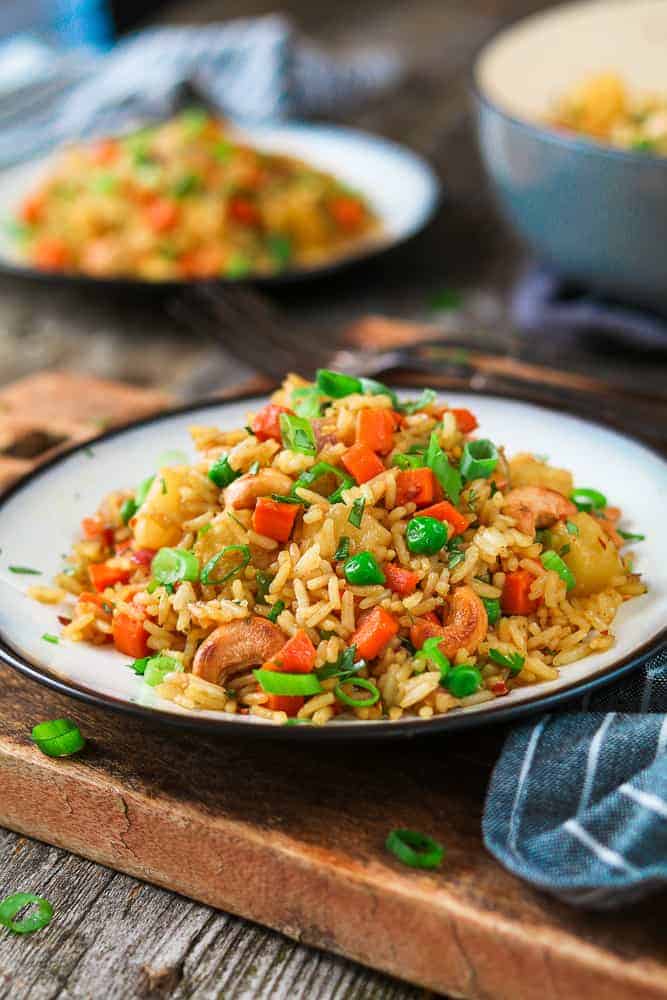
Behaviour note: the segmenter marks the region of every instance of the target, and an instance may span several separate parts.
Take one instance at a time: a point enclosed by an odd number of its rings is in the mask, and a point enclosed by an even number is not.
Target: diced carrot
[[[443,626],[437,617],[433,612],[426,615],[420,616],[412,625],[410,631],[410,639],[415,649],[421,649],[428,638],[438,637],[443,635]]]
[[[154,198],[146,207],[144,211],[144,217],[149,227],[156,233],[163,233],[173,228],[176,224],[180,215],[178,205],[173,201],[163,198]]]
[[[458,430],[464,434],[470,433],[478,427],[478,422],[474,414],[466,408],[454,408],[450,411],[455,415]]]
[[[346,469],[354,478],[358,484],[362,484],[383,472],[385,468],[378,456],[366,444],[356,443],[342,454],[341,460]]]
[[[99,517],[84,517],[81,523],[82,531],[86,538],[91,540],[100,539],[110,546],[113,542],[114,536],[114,532],[112,528],[105,526]]]
[[[454,536],[458,535],[464,532],[468,526],[468,519],[461,513],[448,501],[442,501],[419,512],[421,516],[430,516],[440,521],[448,523],[452,527]]]
[[[509,694],[509,689],[504,681],[498,681],[492,685],[491,690],[496,696],[501,696]]]
[[[94,604],[110,617],[111,611],[108,604],[100,593],[83,592],[77,596],[77,602]]]
[[[529,592],[535,578],[528,570],[521,569],[507,573],[501,596],[501,606],[504,613],[511,615],[527,615],[535,611],[540,601],[529,597]]]
[[[20,211],[20,216],[23,221],[30,225],[34,225],[40,221],[43,215],[46,200],[44,194],[40,192],[36,192],[26,197],[21,206]]]
[[[392,411],[387,409],[380,409],[367,407],[358,411],[356,423],[356,443],[365,445],[373,451],[382,454],[388,453],[392,448],[395,423]]]
[[[316,655],[316,650],[306,631],[302,629],[292,636],[279,651],[271,662],[274,670],[291,673],[311,673],[314,667]]]
[[[113,617],[112,630],[114,644],[117,650],[135,658],[141,658],[147,655],[148,649],[147,642],[148,636],[144,628],[144,619],[135,617],[123,612],[119,612]]]
[[[107,165],[113,162],[117,159],[119,152],[119,143],[110,137],[97,142],[90,147],[89,154],[91,162],[97,165]]]
[[[246,198],[237,196],[230,199],[228,205],[228,212],[230,217],[235,221],[243,225],[253,227],[258,226],[261,221],[261,215],[257,207],[254,202]]]
[[[358,229],[362,223],[364,218],[364,209],[360,200],[356,198],[345,195],[333,198],[329,203],[329,209],[332,216],[336,222],[341,228],[349,231]]]
[[[286,407],[275,404],[267,404],[264,408],[257,413],[252,421],[251,428],[258,440],[262,442],[271,439],[281,442],[280,417],[281,413],[292,414],[293,411]]]
[[[39,268],[46,270],[59,270],[65,268],[71,261],[71,255],[68,247],[63,241],[55,237],[44,236],[34,244],[31,251],[31,255],[34,262]]]
[[[428,505],[433,502],[435,489],[433,472],[429,467],[410,469],[400,471],[397,477],[396,505],[400,506],[408,502],[415,502],[419,507]]]
[[[133,571],[110,566],[106,562],[88,565],[88,571],[90,579],[96,591],[101,592],[119,582],[126,582]]]
[[[385,576],[386,584],[392,591],[402,596],[406,596],[411,594],[415,591],[419,578],[419,574],[413,571],[404,568],[395,563],[390,563],[383,565],[382,570]]]
[[[258,499],[252,517],[252,527],[257,533],[280,542],[288,541],[297,515],[302,507],[297,504],[289,504],[263,497]]]
[[[268,700],[263,707],[275,711],[283,711],[290,717],[295,717],[300,709],[303,705],[305,700],[303,696],[295,696],[268,694],[267,696]]]
[[[202,246],[181,256],[178,261],[178,270],[184,277],[215,277],[220,275],[225,265],[225,260],[223,252],[219,247],[211,246]]]
[[[389,642],[398,632],[398,623],[394,616],[381,607],[376,606],[360,619],[358,626],[351,638],[350,643],[356,646],[356,657],[371,661],[380,654]]]

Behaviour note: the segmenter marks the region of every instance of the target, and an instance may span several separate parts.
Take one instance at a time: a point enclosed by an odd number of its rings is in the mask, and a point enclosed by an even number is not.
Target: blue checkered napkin
[[[166,117],[184,104],[199,101],[237,120],[264,121],[322,114],[385,89],[396,82],[401,72],[399,60],[387,49],[365,49],[346,60],[335,60],[297,37],[289,21],[279,15],[196,27],[152,29],[135,34],[104,56],[62,56],[51,74],[47,93],[42,79],[36,82],[34,92],[24,90],[22,113],[16,114],[13,94],[0,95],[0,166],[34,155],[68,139],[119,130],[146,119]]]
[[[575,709],[543,716],[538,722],[520,727],[510,734],[495,768],[487,795],[483,822],[484,842],[493,855],[516,875],[572,904],[604,910],[634,901],[650,891],[667,885],[667,650],[663,649],[624,682],[587,696]]]

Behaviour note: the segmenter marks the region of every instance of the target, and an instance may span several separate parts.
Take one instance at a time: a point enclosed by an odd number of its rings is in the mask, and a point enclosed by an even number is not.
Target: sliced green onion
[[[421,648],[415,655],[415,660],[425,660],[434,664],[440,671],[442,684],[444,682],[451,668],[451,662],[439,647],[443,637],[431,637],[426,640]]]
[[[459,502],[462,485],[461,473],[450,464],[444,452],[440,446],[436,435],[433,431],[430,436],[428,448],[425,457],[425,464],[429,467],[447,495],[456,506]]]
[[[264,692],[271,694],[293,696],[308,696],[320,693],[322,689],[319,681],[315,673],[301,674],[293,674],[263,669],[257,669],[252,672]]]
[[[461,475],[467,480],[471,480],[479,478],[488,478],[496,468],[499,458],[498,451],[494,443],[486,438],[467,442],[464,446],[460,466]]]
[[[348,558],[343,566],[343,570],[347,581],[353,585],[362,586],[385,583],[385,577],[374,555],[368,551],[360,551],[355,555]]]
[[[10,572],[15,574],[32,575],[42,575],[42,571],[37,570],[33,568],[24,566],[16,565],[10,565],[8,568]]]
[[[477,692],[482,687],[482,676],[477,668],[468,664],[462,664],[453,668],[446,678],[445,683],[451,694],[457,698],[465,698]]]
[[[554,550],[549,550],[541,554],[540,559],[545,569],[555,571],[562,580],[566,581],[566,589],[569,590],[576,586],[576,578],[564,561]]]
[[[121,520],[126,524],[134,517],[137,512],[138,508],[135,498],[128,498],[123,503],[120,509]]]
[[[607,499],[604,494],[594,489],[582,488],[577,488],[571,492],[569,499],[575,504],[580,511],[588,512],[593,509],[601,509],[607,506]]]
[[[261,466],[259,461],[255,461],[248,467],[248,474],[252,475],[256,475],[260,470]]]
[[[403,863],[413,868],[432,869],[439,867],[444,857],[444,848],[435,840],[419,832],[406,829],[394,829],[389,834],[385,842],[386,849]]]
[[[271,499],[279,503],[309,507],[311,503],[298,497],[278,494],[273,492],[271,495]]]
[[[429,300],[430,307],[435,310],[456,310],[460,308],[462,304],[463,298],[462,294],[458,291],[454,289],[444,288],[434,293]]]
[[[221,489],[226,487],[241,475],[241,472],[233,469],[230,464],[227,456],[223,455],[218,458],[209,469],[208,478]]]
[[[147,656],[142,658],[136,659],[131,663],[126,665],[131,669],[139,676],[143,676],[148,664],[153,657],[151,656]]]
[[[462,550],[458,549],[453,549],[449,557],[448,564],[448,570],[451,571],[458,565],[465,560],[465,554]]]
[[[236,252],[231,255],[223,274],[225,276],[231,279],[240,279],[249,274],[252,269],[252,262],[248,257],[238,252]]]
[[[341,536],[338,546],[334,555],[334,560],[345,560],[348,558],[350,549],[350,539],[346,536]]]
[[[312,718],[306,718],[292,717],[294,718],[289,718],[281,725],[286,726],[311,725],[313,724]]]
[[[355,528],[360,528],[366,503],[365,497],[360,497],[353,502],[352,508],[348,518],[348,523],[352,524]]]
[[[419,468],[425,466],[425,457],[424,452],[410,454],[406,453],[397,453],[392,456],[392,466],[400,468],[402,470]]]
[[[181,662],[173,658],[166,655],[158,655],[148,659],[143,675],[145,683],[154,688],[163,682],[167,674],[178,672],[183,672],[183,666]]]
[[[44,633],[41,638],[44,641],[48,642],[52,644],[59,644],[59,638],[52,634],[48,633]]]
[[[327,476],[334,476],[339,484],[335,491],[328,498],[330,503],[338,502],[343,491],[350,488],[354,485],[354,479],[338,468],[326,462],[317,462],[308,470],[302,473],[295,482],[291,492],[296,497],[296,490],[300,488],[311,488],[321,479]]]
[[[0,902],[0,925],[4,926],[16,934],[28,934],[42,929],[49,924],[53,916],[53,908],[49,901],[42,897],[27,893],[17,893],[7,897]],[[17,921],[13,919],[27,906],[31,907],[30,911],[22,918]]]
[[[325,369],[318,369],[316,376],[316,385],[321,393],[331,398],[342,398],[348,395],[363,392],[362,383],[360,379],[340,373]]]
[[[213,153],[216,159],[220,162],[226,162],[232,155],[234,151],[234,147],[228,140],[220,140],[214,145]]]
[[[193,582],[199,580],[200,568],[199,561],[195,554],[190,551],[182,549],[165,547],[158,550],[151,563],[151,570],[152,578],[160,585],[174,584],[180,581],[188,581]]]
[[[375,684],[371,681],[361,677],[354,677],[349,679],[343,679],[338,683],[334,689],[334,693],[337,699],[348,706],[356,708],[369,707],[375,704],[380,699],[380,693]],[[369,693],[369,697],[364,699],[356,699],[347,694],[343,688],[343,684],[350,684],[354,687],[363,689]]]
[[[313,429],[309,421],[302,417],[285,413],[280,413],[280,428],[283,446],[296,453],[315,456],[317,449]]]
[[[172,187],[172,193],[175,198],[182,198],[191,195],[199,191],[201,187],[201,180],[199,176],[194,173],[189,173],[177,179]]]
[[[137,488],[135,495],[135,501],[137,509],[141,507],[145,501],[155,479],[154,474],[141,482]]]
[[[85,745],[85,741],[79,729],[71,719],[62,718],[38,724],[32,730],[32,738],[42,752],[48,756],[57,757],[70,756],[82,750]]]
[[[565,523],[566,531],[570,534],[575,536],[579,536],[579,528],[574,522],[567,520]]]
[[[285,603],[281,600],[277,600],[272,606],[270,611],[267,616],[268,620],[274,623],[285,608]]]
[[[293,248],[291,239],[285,234],[274,233],[269,235],[266,241],[267,245],[267,249],[274,263],[280,268],[284,268],[290,263],[293,253]]]
[[[209,522],[200,527],[197,532],[197,537],[198,539],[202,537],[212,530],[212,524]]]
[[[321,402],[319,389],[315,386],[308,386],[294,389],[291,396],[292,407],[297,416],[308,419],[317,419],[321,414]]]
[[[387,395],[390,399],[393,408],[398,409],[399,405],[399,401],[396,393],[390,388],[380,382],[370,378],[361,377],[359,380],[362,393],[366,395]]]
[[[231,545],[225,547],[207,562],[201,572],[200,580],[203,585],[222,585],[229,579],[235,576],[243,570],[249,563],[251,558],[251,554],[249,546],[245,545]],[[211,577],[219,562],[229,554],[235,552],[241,553],[241,560],[221,577],[216,579]]]
[[[437,393],[433,390],[428,388],[423,390],[420,396],[417,400],[412,401],[401,404],[397,407],[398,411],[407,415],[411,415],[425,408],[433,403],[437,397]]]
[[[256,597],[260,603],[265,603],[271,583],[274,577],[258,569],[255,574],[256,590]]]
[[[501,616],[500,600],[496,598],[494,599],[482,598],[482,603],[484,604],[486,611],[489,625],[493,625],[498,621]]]
[[[617,533],[625,540],[635,542],[644,541],[646,536],[644,534],[634,533],[627,532],[617,528]]]
[[[509,669],[512,674],[518,674],[522,669],[525,663],[525,657],[516,652],[509,654],[504,654],[499,650],[494,648],[489,650],[489,659],[504,668]]]

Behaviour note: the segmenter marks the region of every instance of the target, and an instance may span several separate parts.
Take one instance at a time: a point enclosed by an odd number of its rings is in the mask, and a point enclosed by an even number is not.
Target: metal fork
[[[637,393],[622,386],[579,373],[554,369],[505,355],[494,355],[470,348],[469,343],[454,342],[433,326],[420,328],[422,338],[406,345],[376,350],[345,345],[307,335],[288,321],[277,307],[257,291],[242,287],[225,289],[202,285],[171,301],[170,312],[194,330],[207,333],[229,353],[252,369],[279,383],[290,369],[310,378],[318,367],[326,367],[349,374],[370,376],[391,373],[395,382],[407,381],[411,384],[431,382],[442,387],[464,390],[470,388],[576,410],[638,433],[664,447],[667,443],[667,400],[664,396]]]

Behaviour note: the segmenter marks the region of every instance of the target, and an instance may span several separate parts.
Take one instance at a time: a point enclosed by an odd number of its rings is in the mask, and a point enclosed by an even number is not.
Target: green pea
[[[343,567],[345,576],[348,582],[354,585],[360,585],[381,584],[385,582],[385,577],[380,568],[374,556],[369,551],[362,551],[351,557],[346,560]]]
[[[413,553],[430,555],[439,552],[445,545],[448,538],[448,529],[447,524],[429,516],[418,516],[409,521],[406,531],[406,541],[408,549]]]
[[[482,684],[482,678],[480,673],[475,666],[467,664],[463,664],[456,667],[450,672],[446,678],[445,683],[452,695],[457,698],[463,698],[473,694],[479,690]]]

